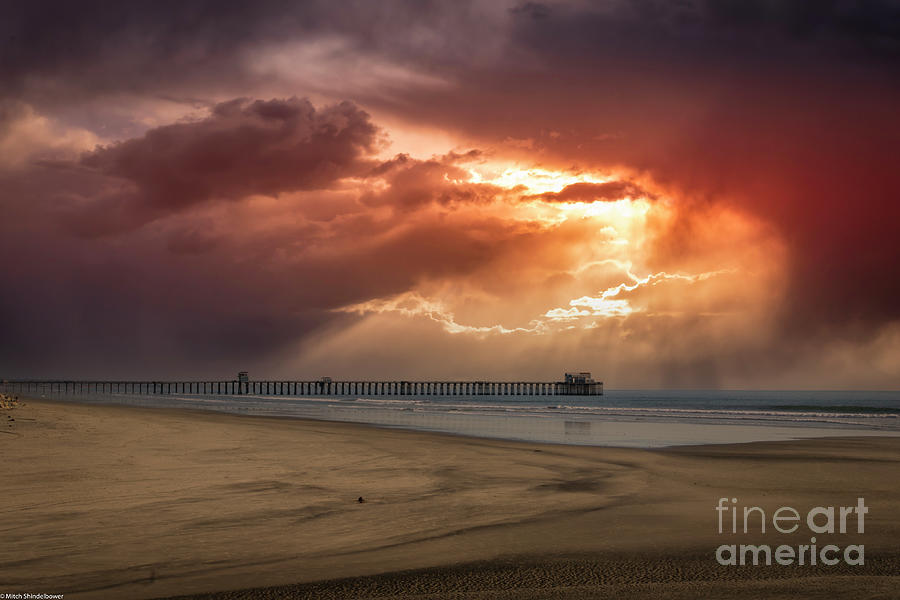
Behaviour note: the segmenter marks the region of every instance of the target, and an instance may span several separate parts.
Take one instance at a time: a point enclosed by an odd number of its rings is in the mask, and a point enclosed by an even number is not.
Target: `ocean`
[[[306,418],[360,423],[404,429],[432,431],[471,436],[535,442],[653,448],[689,444],[736,443],[834,436],[900,435],[900,391],[724,391],[606,390],[604,396],[406,396],[370,398],[353,396],[322,397],[181,395],[47,394],[49,398],[97,403],[208,410],[259,416]]]

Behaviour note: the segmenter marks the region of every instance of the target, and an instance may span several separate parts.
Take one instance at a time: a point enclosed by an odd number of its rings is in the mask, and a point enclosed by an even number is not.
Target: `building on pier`
[[[564,378],[564,382],[568,384],[591,384],[596,383],[592,377],[590,372],[566,372]]]
[[[566,372],[564,376],[564,381],[558,385],[562,388],[557,392],[561,395],[602,395],[603,391],[603,384],[594,380],[590,372]]]

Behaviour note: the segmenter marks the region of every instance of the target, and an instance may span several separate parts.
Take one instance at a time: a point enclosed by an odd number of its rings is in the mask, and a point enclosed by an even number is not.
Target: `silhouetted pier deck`
[[[0,390],[6,393],[35,394],[75,394],[158,395],[247,395],[270,396],[431,396],[516,395],[551,396],[574,395],[603,395],[603,382],[576,383],[564,382],[489,381],[332,381],[323,380],[289,381],[266,380],[254,381],[223,380],[213,381],[90,381],[58,380],[2,380]]]

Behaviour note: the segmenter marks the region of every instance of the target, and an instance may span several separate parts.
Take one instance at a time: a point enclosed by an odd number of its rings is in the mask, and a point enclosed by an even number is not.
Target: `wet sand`
[[[842,438],[645,450],[518,443],[327,422],[237,416],[207,412],[25,401],[25,406],[1,409],[0,593],[55,593],[70,598],[151,598],[212,593],[211,598],[559,598],[828,597],[887,598],[900,589],[900,438]],[[724,543],[807,544],[811,533],[804,527],[794,535],[718,534],[715,506],[720,497],[738,497],[738,506],[759,506],[771,513],[778,507],[851,506],[861,495],[869,508],[865,532],[817,536],[819,544],[865,544],[865,566],[719,566],[714,549]]]

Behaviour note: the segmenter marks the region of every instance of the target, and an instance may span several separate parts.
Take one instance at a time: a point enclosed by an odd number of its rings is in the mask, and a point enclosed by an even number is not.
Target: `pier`
[[[603,395],[603,384],[588,377],[567,375],[565,381],[551,382],[507,381],[376,381],[360,380],[334,381],[329,378],[314,380],[250,380],[242,373],[238,379],[203,381],[89,381],[67,380],[0,380],[0,389],[3,393],[70,395],[88,394],[139,395],[292,396],[297,397],[312,396],[335,397],[350,396],[367,397],[390,396],[472,396],[487,395],[510,396],[534,396]]]

